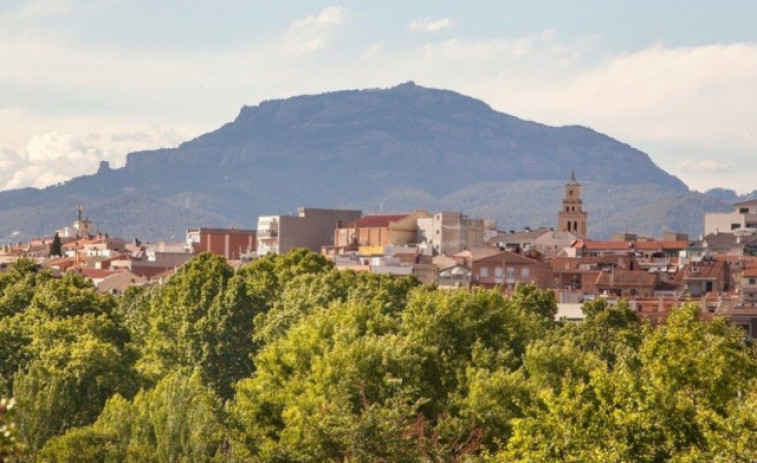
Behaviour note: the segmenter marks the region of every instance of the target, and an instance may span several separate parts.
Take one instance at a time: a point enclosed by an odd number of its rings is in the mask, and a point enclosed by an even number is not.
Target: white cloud
[[[6,145],[0,147],[0,190],[18,188],[30,186],[40,188],[66,181],[74,177],[95,173],[101,161],[108,161],[112,167],[121,167],[124,163],[126,154],[133,151],[161,146],[176,146],[180,137],[172,130],[154,129],[105,137],[96,134],[83,138],[57,132],[51,132],[33,136],[24,149],[18,150]]]
[[[437,19],[427,18],[420,18],[413,20],[408,24],[407,29],[416,32],[430,33],[452,28],[455,24],[454,20],[448,17],[446,18]]]
[[[289,50],[296,54],[305,54],[320,50],[326,46],[332,37],[333,29],[343,24],[346,19],[346,12],[340,7],[333,6],[325,9],[314,15],[293,22],[285,33],[285,37]]]
[[[709,159],[705,159],[703,160],[687,160],[681,161],[679,165],[681,170],[685,172],[696,173],[704,173],[727,172],[732,168],[728,165],[718,161]]]

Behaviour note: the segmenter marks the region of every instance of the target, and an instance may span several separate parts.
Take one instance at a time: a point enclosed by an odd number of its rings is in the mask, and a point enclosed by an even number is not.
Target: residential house
[[[742,272],[740,284],[740,288],[742,295],[742,305],[745,307],[757,308],[757,266],[751,266],[753,267],[748,267]]]
[[[493,287],[499,285],[508,290],[512,290],[516,284],[526,284],[533,283],[542,288],[550,288],[552,281],[552,270],[550,266],[536,259],[508,251],[502,251],[496,254],[472,261],[472,282],[473,286]]]
[[[757,235],[725,233],[718,233],[708,234],[698,240],[690,242],[687,248],[686,253],[689,259],[694,260],[698,258],[706,257],[715,255],[736,256],[757,256]]]
[[[573,233],[565,231],[558,231],[548,228],[540,228],[533,230],[528,229],[518,232],[512,231],[508,233],[500,232],[489,243],[499,247],[502,249],[517,252],[522,251],[535,250],[550,258],[557,256],[560,251],[576,242],[577,238]]]
[[[496,222],[484,219],[473,219],[459,212],[439,212],[430,217],[418,218],[419,237],[418,242],[428,244],[436,255],[452,255],[465,249],[483,247],[487,230],[496,229]]]
[[[351,223],[361,218],[362,212],[358,210],[299,208],[296,215],[286,215],[264,216],[259,217],[258,222],[256,252],[259,256],[269,253],[286,253],[292,249],[300,247],[309,249],[316,252],[320,252],[323,246],[333,245],[334,230],[344,223]]]
[[[728,290],[729,274],[729,268],[725,260],[707,257],[697,261],[686,263],[676,274],[673,280],[681,286],[685,296],[698,297],[713,291],[720,293],[724,292]]]
[[[705,235],[721,233],[742,233],[753,234],[757,232],[757,200],[750,200],[732,204],[735,209],[731,212],[719,212],[705,213],[704,222],[704,231]]]
[[[437,281],[438,287],[443,289],[452,288],[468,288],[472,281],[472,270],[469,268],[459,264],[455,264],[443,269],[438,272]]]
[[[651,273],[647,271],[617,269],[619,270],[603,270],[597,278],[596,286],[596,290],[599,294],[606,295],[628,299],[653,297],[655,289],[659,282],[659,275],[656,273]]]

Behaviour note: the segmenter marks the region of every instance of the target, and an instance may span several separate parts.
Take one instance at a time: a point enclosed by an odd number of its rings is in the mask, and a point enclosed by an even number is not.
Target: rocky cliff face
[[[362,208],[367,211],[425,208],[455,210],[499,220],[502,228],[519,228],[524,225],[553,225],[563,184],[573,170],[586,189],[588,211],[607,225],[591,227],[592,235],[604,236],[616,229],[618,213],[636,231],[650,233],[661,231],[653,228],[672,225],[649,224],[642,212],[634,212],[636,185],[654,185],[644,190],[644,200],[664,204],[663,198],[691,201],[707,209],[728,207],[722,200],[696,200],[680,180],[657,167],[645,153],[583,126],[551,127],[497,112],[482,102],[450,91],[430,89],[407,83],[390,89],[345,91],[263,102],[257,106],[243,107],[235,121],[175,148],[129,154],[125,168],[113,169],[102,165],[95,175],[77,178],[63,185],[42,190],[28,189],[0,193],[0,239],[17,230],[24,236],[44,235],[69,222],[77,202],[86,204],[90,216],[102,230],[128,238],[150,239],[180,237],[187,225],[254,227],[258,215],[292,212],[297,206]],[[675,226],[695,233],[702,225],[702,215]],[[602,191],[609,188],[622,192],[612,197],[616,204],[604,204]]]

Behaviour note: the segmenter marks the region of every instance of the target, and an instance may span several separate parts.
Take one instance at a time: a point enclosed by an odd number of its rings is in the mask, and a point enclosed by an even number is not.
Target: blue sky
[[[0,189],[47,185],[95,171],[101,159],[120,167],[129,151],[175,145],[233,120],[241,106],[256,104],[263,100],[339,89],[389,87],[411,79],[420,85],[454,90],[483,100],[499,111],[552,125],[583,124],[646,151],[656,163],[699,191],[718,186],[745,192],[757,189],[757,39],[753,23],[757,17],[757,1],[547,1],[512,2],[492,1],[357,2],[201,0],[187,1],[105,0],[4,0],[0,6]]]

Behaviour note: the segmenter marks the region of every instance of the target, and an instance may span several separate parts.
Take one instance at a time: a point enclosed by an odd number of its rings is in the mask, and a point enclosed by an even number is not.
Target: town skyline
[[[242,105],[254,105],[264,100],[343,89],[389,87],[411,79],[421,85],[448,89],[481,99],[498,111],[551,125],[583,124],[649,153],[653,161],[697,191],[718,187],[751,193],[757,165],[752,121],[757,114],[750,103],[757,71],[757,48],[749,22],[757,8],[749,2],[735,2],[717,10],[706,2],[658,5],[643,1],[632,10],[618,2],[595,5],[565,5],[551,1],[506,6],[480,1],[475,8],[463,8],[451,2],[406,6],[390,1],[380,7],[348,3],[296,2],[284,9],[265,3],[255,8],[242,2],[202,3],[187,9],[168,2],[155,11],[139,3],[38,0],[6,2],[0,9],[0,44],[6,61],[0,73],[0,88],[8,97],[0,107],[0,189],[47,185],[94,172],[102,159],[121,167],[127,152],[173,146],[230,122]]]

